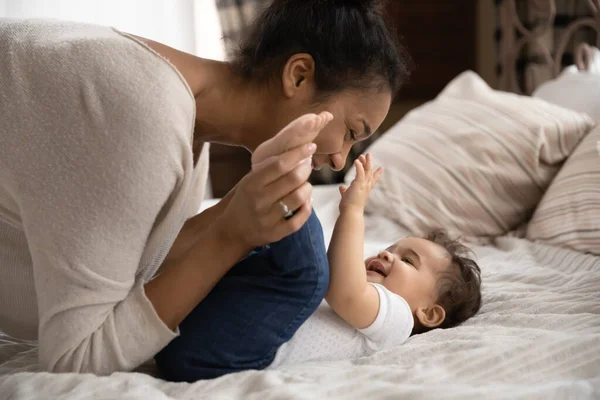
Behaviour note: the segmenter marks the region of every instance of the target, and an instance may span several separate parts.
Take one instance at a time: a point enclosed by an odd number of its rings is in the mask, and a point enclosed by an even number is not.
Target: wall
[[[195,36],[195,54],[200,57],[223,61],[226,57],[221,26],[215,0],[194,0]]]
[[[497,87],[498,80],[495,72],[497,60],[496,44],[494,38],[496,26],[496,20],[494,0],[478,0],[477,21],[477,71],[482,78],[492,87]]]
[[[496,27],[496,20],[494,0],[477,0],[476,37],[476,72],[492,87],[497,87],[498,81],[496,74],[497,55],[496,50],[496,44],[494,39]],[[404,116],[408,112],[414,108],[422,104],[423,101],[411,100],[406,100],[402,101],[397,101],[392,105],[389,113],[384,122],[380,128],[380,132],[385,132]]]

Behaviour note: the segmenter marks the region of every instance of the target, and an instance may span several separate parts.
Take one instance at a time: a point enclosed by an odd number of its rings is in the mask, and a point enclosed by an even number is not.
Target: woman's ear
[[[284,95],[288,98],[291,98],[295,96],[313,96],[315,89],[314,77],[315,75],[315,63],[313,58],[310,54],[304,53],[299,53],[291,56],[284,67],[282,77],[282,83]]]
[[[431,328],[429,329],[435,328],[441,325],[445,319],[446,313],[443,307],[437,304],[436,304],[431,307],[427,308],[419,308],[416,312],[416,316],[420,324],[424,327]]]

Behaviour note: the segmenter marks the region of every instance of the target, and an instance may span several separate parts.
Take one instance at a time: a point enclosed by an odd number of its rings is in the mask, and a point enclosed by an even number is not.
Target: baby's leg
[[[321,225],[314,212],[299,231],[278,242],[260,249],[238,263],[179,326],[181,334],[155,357],[159,370],[165,379],[177,381],[191,381],[213,378],[226,374],[251,369],[263,369],[271,364],[279,347],[289,340],[306,319],[312,314],[321,302],[327,290],[329,282],[329,269]]]

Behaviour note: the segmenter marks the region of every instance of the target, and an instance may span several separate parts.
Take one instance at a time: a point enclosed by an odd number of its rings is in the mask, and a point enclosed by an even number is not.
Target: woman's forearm
[[[211,224],[222,212],[226,207],[219,202],[215,205],[205,210],[201,213],[187,220],[175,240],[163,262],[163,268],[168,265],[179,259],[186,254],[193,247],[197,240],[199,234]]]
[[[197,241],[198,236],[201,232],[212,224],[223,212],[226,208],[235,192],[235,186],[228,194],[215,205],[188,219],[185,223],[168,253],[163,262],[163,268],[186,254],[194,246]]]
[[[160,318],[170,329],[175,330],[187,315],[207,296],[217,283],[231,268],[234,264],[251,249],[244,249],[241,244],[230,238],[214,224],[198,233],[195,244],[185,255],[164,266],[164,272],[146,284],[145,293]]]

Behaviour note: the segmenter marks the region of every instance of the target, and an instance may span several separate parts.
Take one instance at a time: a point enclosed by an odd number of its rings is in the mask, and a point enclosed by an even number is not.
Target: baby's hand
[[[347,208],[355,207],[363,211],[371,190],[380,179],[383,173],[383,168],[379,167],[376,171],[372,165],[371,154],[367,152],[366,157],[362,154],[354,163],[356,171],[356,176],[349,187],[342,185],[339,189],[342,196],[339,207],[341,211]]]

